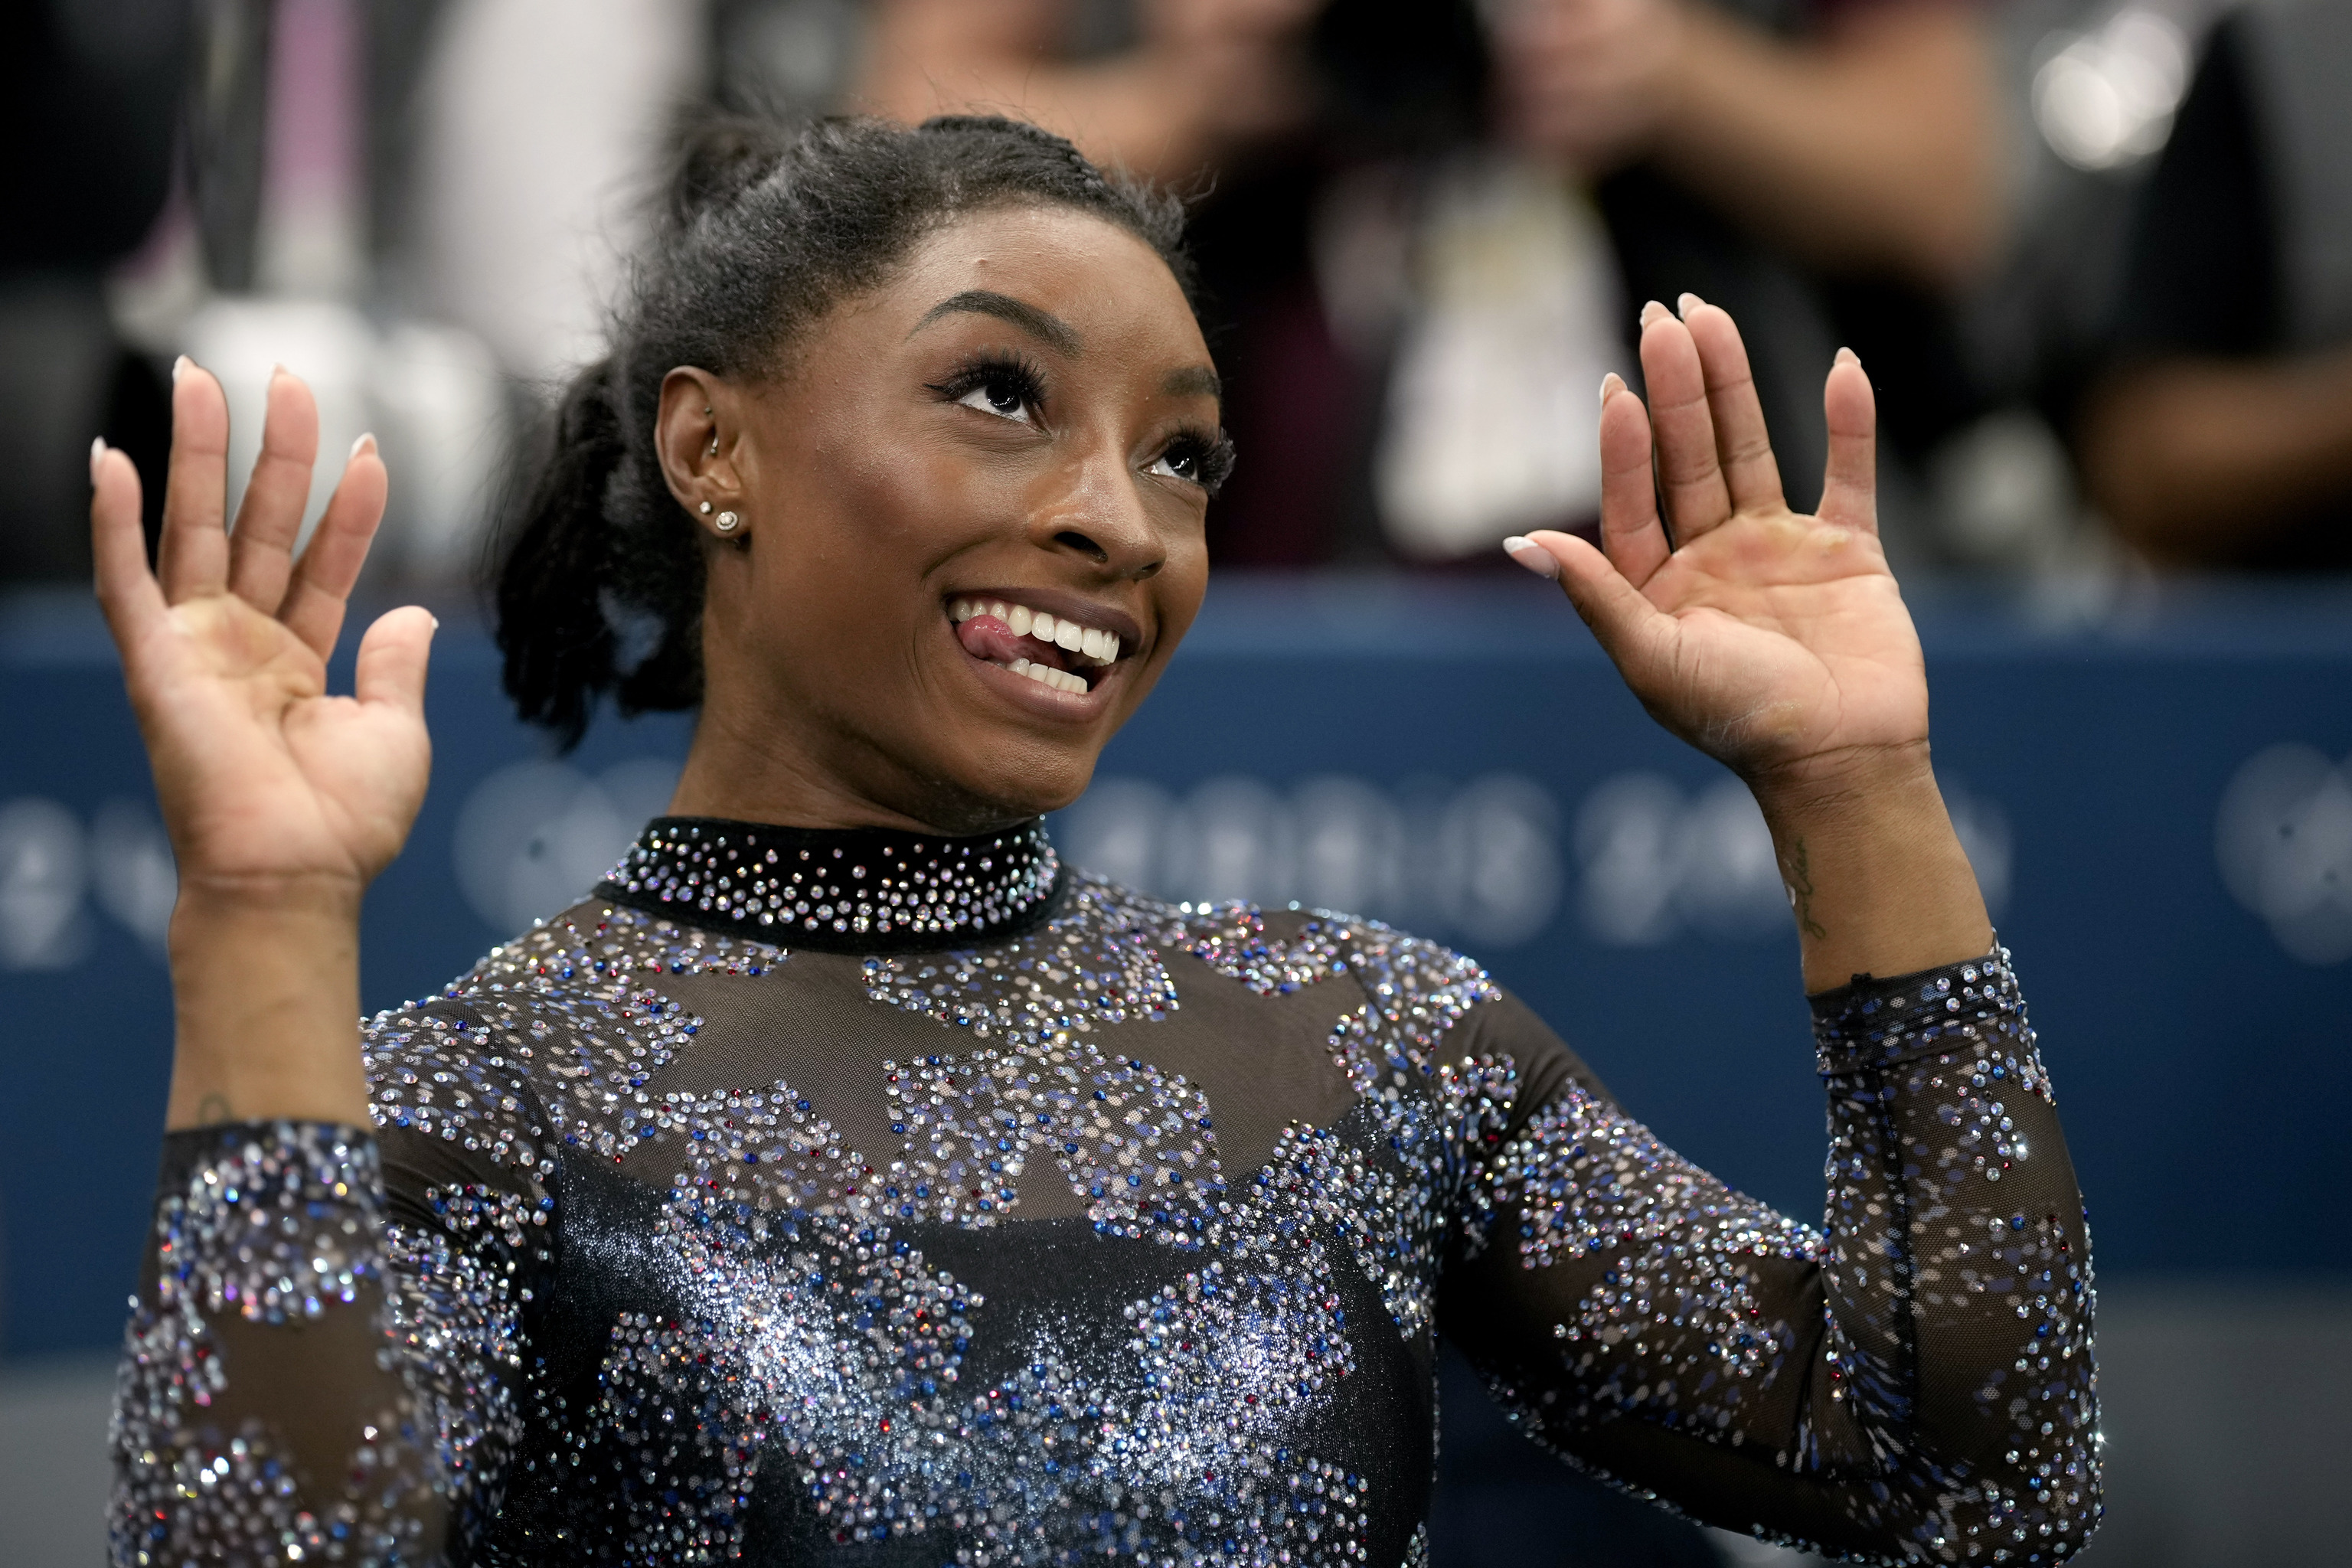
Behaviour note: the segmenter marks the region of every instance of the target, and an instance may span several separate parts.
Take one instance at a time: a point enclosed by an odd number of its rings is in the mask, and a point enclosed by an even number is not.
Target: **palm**
[[[1927,686],[1917,638],[1875,536],[1871,394],[1858,365],[1843,357],[1827,387],[1832,453],[1819,516],[1788,510],[1738,332],[1724,311],[1692,301],[1687,326],[1657,308],[1645,313],[1643,360],[1656,418],[1654,480],[1652,419],[1638,398],[1613,386],[1603,395],[1603,555],[1568,535],[1538,535],[1570,595],[1644,705],[1668,728],[1749,777],[1853,753],[1915,746],[1927,735]],[[1670,548],[1657,509],[1663,491],[1676,542]]]
[[[315,446],[316,419],[306,391],[289,375],[274,383],[265,447],[233,535],[221,526],[226,413],[210,376],[191,371],[174,395],[177,426],[159,574],[148,572],[139,534],[137,480],[127,461],[110,456],[100,463],[93,510],[101,594],[112,622],[184,878],[261,889],[317,879],[357,890],[396,854],[423,795],[431,756],[420,705],[430,618],[419,610],[397,611],[378,623],[362,644],[356,697],[327,696],[324,664],[339,632],[347,594],[382,511],[384,477],[372,449],[355,455],[313,542],[298,563],[292,554]]]

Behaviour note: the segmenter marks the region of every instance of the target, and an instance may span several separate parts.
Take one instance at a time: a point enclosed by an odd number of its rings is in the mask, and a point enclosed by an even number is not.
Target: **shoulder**
[[[1569,1076],[1600,1088],[1553,1030],[1468,955],[1371,919],[1334,910],[1295,906],[1272,909],[1243,902],[1168,903],[1084,872],[1073,872],[1074,887],[1057,920],[1100,921],[1192,958],[1263,995],[1287,994],[1333,980],[1350,984],[1361,994],[1359,1005],[1341,1021],[1335,1044],[1360,1084],[1394,1070],[1420,1079],[1441,1069],[1508,1063],[1524,1087],[1549,1090]]]
[[[560,1145],[588,1142],[611,1154],[628,1135],[625,1102],[698,1032],[703,1020],[666,994],[665,982],[688,974],[762,975],[785,955],[777,946],[698,929],[597,900],[570,909],[494,949],[435,994],[379,1013],[362,1026],[362,1049],[375,1122],[386,1135],[411,1133],[437,1138],[493,1160],[534,1165],[553,1158]]]

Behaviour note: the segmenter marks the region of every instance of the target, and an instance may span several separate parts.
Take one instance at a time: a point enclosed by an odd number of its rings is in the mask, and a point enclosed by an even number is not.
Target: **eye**
[[[1232,441],[1221,433],[1212,437],[1194,432],[1177,435],[1149,468],[1148,472],[1199,486],[1213,496],[1232,468],[1233,457]]]
[[[987,354],[967,363],[941,383],[930,384],[930,390],[947,401],[1015,423],[1035,425],[1045,399],[1043,376],[1035,367],[1020,359]]]
[[[1010,375],[991,374],[957,400],[960,405],[1020,422],[1031,423],[1031,406],[1024,389]]]
[[[1195,446],[1186,441],[1172,447],[1152,464],[1150,472],[1193,483],[1201,482],[1202,455]]]

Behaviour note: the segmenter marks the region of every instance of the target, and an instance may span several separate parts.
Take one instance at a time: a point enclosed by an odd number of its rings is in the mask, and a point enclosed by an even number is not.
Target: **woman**
[[[711,133],[691,156],[607,360],[573,386],[499,586],[509,684],[527,714],[576,735],[600,692],[627,707],[700,706],[676,803],[590,898],[494,952],[439,995],[353,1026],[360,892],[397,850],[426,783],[425,612],[394,610],[362,640],[353,699],[325,696],[322,666],[385,489],[383,465],[363,439],[308,551],[290,556],[316,437],[308,394],[285,375],[236,531],[221,525],[226,416],[211,377],[184,368],[161,561],[147,570],[130,463],[100,450],[93,509],[101,584],[181,860],[172,951],[179,1028],[161,1200],[116,1422],[118,1561],[1033,1563],[1119,1552],[1154,1563],[1411,1563],[1425,1552],[1434,1333],[1453,1335],[1538,1438],[1589,1469],[1706,1519],[1883,1561],[2053,1562],[2082,1543],[2097,1510],[2088,1258],[2080,1203],[2021,1004],[1930,775],[1920,650],[1872,532],[1872,396],[1850,355],[1827,381],[1833,451],[1821,517],[1786,510],[1732,321],[1701,302],[1645,311],[1643,348],[1672,546],[1654,505],[1651,416],[1620,383],[1605,385],[1606,554],[1560,534],[1513,544],[1560,584],[1655,715],[1754,784],[1790,884],[1832,1116],[1828,1226],[1821,1234],[1732,1193],[1655,1142],[1542,1025],[1461,956],[1348,916],[1164,906],[1060,866],[1036,819],[1069,801],[1169,659],[1202,597],[1202,514],[1225,466],[1214,374],[1185,296],[1172,215],[1028,126],[970,119]]]

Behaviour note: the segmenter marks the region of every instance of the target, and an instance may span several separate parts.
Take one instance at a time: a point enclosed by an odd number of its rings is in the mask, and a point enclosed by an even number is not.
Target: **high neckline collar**
[[[1041,820],[976,837],[946,837],[878,828],[807,829],[702,817],[656,817],[595,893],[613,902],[705,928],[724,931],[785,946],[852,952],[905,952],[967,945],[1020,935],[1050,919],[1065,879]]]

